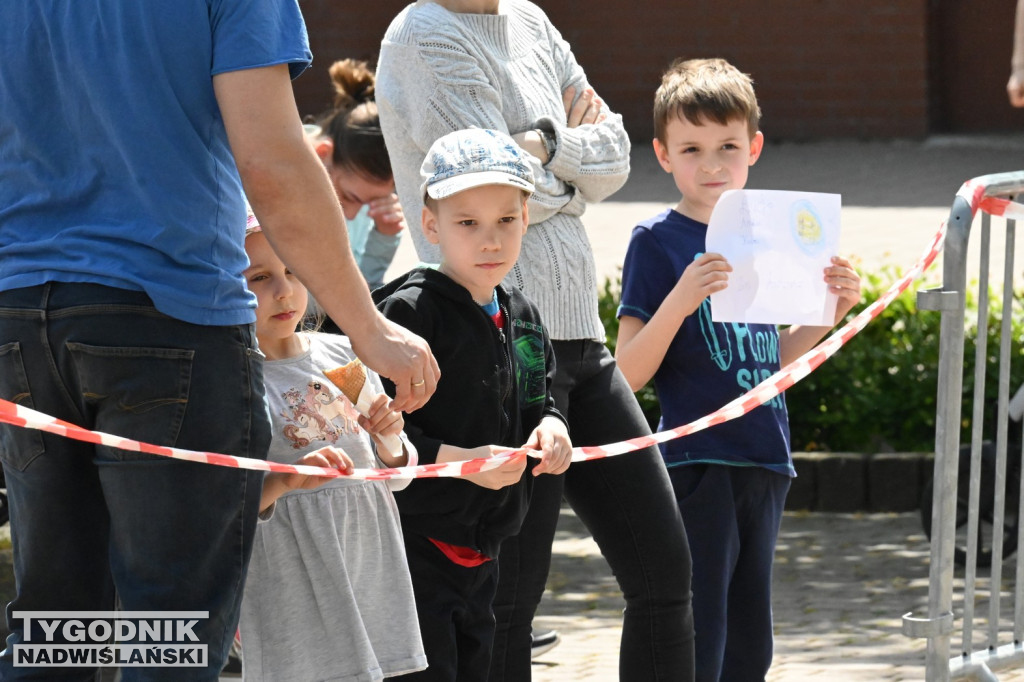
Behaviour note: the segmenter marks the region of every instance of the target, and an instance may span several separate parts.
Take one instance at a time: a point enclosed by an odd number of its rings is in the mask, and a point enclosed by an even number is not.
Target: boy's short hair
[[[686,120],[695,125],[702,125],[708,121],[724,125],[737,120],[746,120],[751,137],[757,132],[761,114],[754,91],[751,78],[722,58],[706,59],[676,60],[663,74],[661,84],[655,95],[653,112],[655,137],[664,144],[667,125],[673,118]]]
[[[526,155],[511,137],[499,131],[471,128],[453,132],[437,139],[428,150],[420,170],[422,180],[421,193],[425,201],[444,199],[464,190],[483,185],[504,185],[517,188],[530,195],[535,189],[533,172],[526,160]]]

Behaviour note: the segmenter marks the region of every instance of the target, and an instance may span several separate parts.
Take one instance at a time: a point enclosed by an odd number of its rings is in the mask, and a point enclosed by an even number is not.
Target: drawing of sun
[[[793,238],[797,245],[806,253],[813,254],[821,250],[824,246],[824,230],[820,219],[813,205],[807,201],[798,201],[793,204],[790,212]]]

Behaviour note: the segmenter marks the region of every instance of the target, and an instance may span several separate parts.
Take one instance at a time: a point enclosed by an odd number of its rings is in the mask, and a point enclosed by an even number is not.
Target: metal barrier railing
[[[969,451],[965,445],[962,456],[969,456],[969,481],[965,491],[958,479],[961,466],[960,427],[962,417],[965,328],[971,321],[966,319],[968,244],[975,213],[983,199],[990,197],[1010,198],[1024,192],[1024,171],[979,177],[965,184],[955,199],[948,219],[944,250],[942,287],[918,292],[918,308],[941,312],[931,546],[927,617],[904,616],[904,632],[911,636],[927,638],[926,681],[943,682],[954,679],[998,680],[992,672],[1024,663],[1024,561],[1017,560],[1013,582],[1014,604],[1012,632],[1001,628],[1004,550],[1004,527],[1015,527],[1015,546],[1024,546],[1024,523],[1017,523],[1024,509],[1024,497],[1007,500],[1006,490],[1024,491],[1022,483],[1007,487],[1008,436],[1015,237],[1013,220],[1005,220],[1006,237],[1003,258],[1001,325],[999,337],[994,462],[983,429],[987,408],[985,397],[986,369],[990,362],[988,334],[992,217],[984,212],[981,219],[974,380]],[[958,526],[966,526],[966,542],[960,651],[951,657],[954,623],[955,548]],[[986,578],[978,573],[979,546],[990,539],[991,571],[987,578],[988,614],[983,619],[977,611],[980,589],[986,586]],[[991,538],[979,538],[982,499],[991,518]],[[986,624],[985,642],[974,631],[978,618]],[[1023,471],[1018,450],[1014,474],[1018,478]],[[967,504],[966,514],[957,508],[958,497]],[[993,490],[982,489],[982,478],[991,483]],[[983,464],[994,471],[982,477]]]

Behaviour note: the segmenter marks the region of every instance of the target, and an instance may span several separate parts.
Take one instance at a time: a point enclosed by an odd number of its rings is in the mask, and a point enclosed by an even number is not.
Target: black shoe
[[[559,633],[554,630],[544,630],[540,631],[532,630],[531,635],[532,642],[531,649],[531,659],[536,659],[549,651],[558,645],[561,640]]]
[[[226,677],[240,677],[242,673],[242,663],[240,658],[239,658],[232,652],[230,654],[220,674]]]
[[[222,676],[229,677],[242,676],[241,642],[237,631],[229,651],[229,655],[221,672]]]

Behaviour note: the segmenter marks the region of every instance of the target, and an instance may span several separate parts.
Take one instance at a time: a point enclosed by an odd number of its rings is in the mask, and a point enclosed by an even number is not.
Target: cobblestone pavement
[[[776,558],[773,594],[776,640],[776,655],[767,681],[826,680],[861,682],[924,680],[925,641],[907,638],[901,631],[902,614],[912,611],[923,615],[927,600],[929,546],[916,513],[890,514],[786,513],[781,529]],[[560,520],[550,579],[537,621],[538,626],[555,628],[562,634],[562,643],[533,663],[534,682],[617,681],[617,658],[623,602],[608,568],[580,522],[566,507]],[[1024,670],[999,673],[1001,682],[1024,682]],[[1012,615],[1012,599],[1005,591],[1012,581],[1004,580],[1003,613]],[[978,620],[975,648],[987,640]],[[963,604],[955,604],[959,627]],[[978,611],[987,613],[987,602],[979,601]]]

